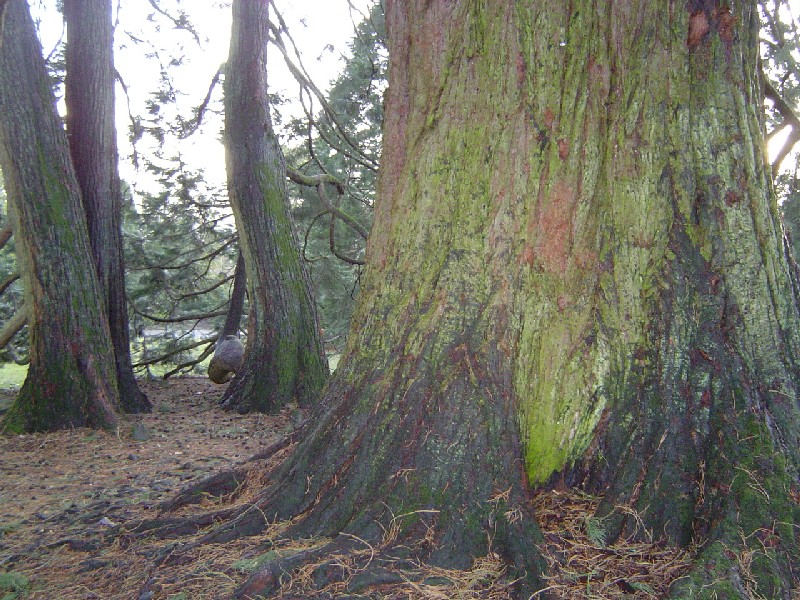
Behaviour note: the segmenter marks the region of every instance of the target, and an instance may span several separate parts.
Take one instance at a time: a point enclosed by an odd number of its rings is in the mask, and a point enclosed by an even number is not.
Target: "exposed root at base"
[[[692,553],[685,549],[667,546],[659,541],[643,542],[622,539],[607,545],[602,520],[595,518],[599,498],[586,495],[576,490],[560,491],[539,492],[534,501],[534,511],[546,541],[539,547],[548,564],[549,574],[544,577],[548,586],[536,594],[532,598],[552,598],[570,600],[581,598],[657,598],[665,598],[673,581],[685,575],[692,567]]]

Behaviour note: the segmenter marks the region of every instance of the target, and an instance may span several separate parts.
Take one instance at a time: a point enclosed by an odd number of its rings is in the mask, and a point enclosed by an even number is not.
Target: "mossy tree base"
[[[360,562],[362,584],[385,577],[388,564],[400,569],[419,563],[454,569],[469,569],[476,558],[496,553],[509,565],[508,578],[517,581],[518,592],[529,594],[542,586],[539,577],[544,567],[534,545],[542,538],[532,514],[516,432],[514,403],[506,382],[493,379],[497,359],[463,353],[445,372],[445,382],[432,380],[433,373],[424,356],[412,362],[409,356],[390,378],[388,387],[376,373],[355,387],[337,379],[326,396],[327,408],[316,409],[305,428],[297,432],[298,446],[269,476],[263,492],[235,515],[226,514],[225,523],[210,532],[202,543],[223,543],[242,536],[258,534],[276,520],[298,519],[281,537],[290,539],[329,538],[333,541],[311,551],[264,564],[241,590],[239,597],[269,596],[291,571],[351,551]],[[181,494],[183,501],[169,506],[173,509],[205,493],[233,490],[241,474],[214,478]],[[325,587],[344,574],[332,565],[318,567],[318,587]],[[381,398],[371,393],[380,385],[387,391]],[[374,553],[358,552],[372,546]],[[175,526],[181,532],[180,519]]]
[[[292,456],[273,471],[257,504],[206,536],[216,542],[263,529],[268,521],[297,519],[288,535],[332,537],[331,546],[266,565],[243,589],[244,596],[270,592],[280,574],[354,545],[355,536],[378,548],[389,524],[399,525],[395,551],[438,565],[468,567],[475,558],[497,551],[528,590],[539,587],[538,533],[526,503],[528,486],[574,485],[604,497],[597,516],[610,538],[644,533],[698,551],[694,572],[674,584],[674,597],[790,597],[798,588],[798,473],[800,465],[800,290],[787,261],[761,140],[757,2],[710,0],[668,5],[649,1],[544,3],[387,1],[390,60],[382,172],[362,291],[344,357]]]

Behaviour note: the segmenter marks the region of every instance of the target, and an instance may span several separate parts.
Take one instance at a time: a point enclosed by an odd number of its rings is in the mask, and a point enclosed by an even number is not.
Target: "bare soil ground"
[[[274,544],[285,524],[276,523],[261,535],[222,544],[192,544],[204,534],[200,531],[185,532],[171,540],[153,536],[144,524],[163,517],[158,504],[175,496],[184,487],[221,471],[242,467],[248,472],[237,492],[178,510],[178,515],[211,512],[233,506],[246,506],[263,486],[268,467],[291,451],[291,445],[269,458],[247,463],[248,458],[282,440],[293,430],[289,410],[275,416],[230,414],[217,408],[224,389],[200,377],[140,382],[155,406],[152,415],[130,416],[116,432],[100,432],[87,429],[0,438],[0,600],[212,600],[228,598],[263,561],[319,544],[321,540],[305,540],[295,547]],[[596,499],[568,490],[539,494],[533,504],[546,540],[540,548],[550,567],[545,598],[662,598],[672,580],[686,572],[689,556],[683,551],[667,548],[657,542],[644,544],[621,542],[607,546],[591,525]],[[510,593],[500,558],[491,553],[466,572],[443,571],[420,564],[421,578],[362,590],[357,597],[348,591],[348,581],[312,597],[403,599],[509,599]],[[309,598],[312,564],[275,595],[280,598]],[[0,393],[0,408],[4,399],[13,398],[13,392]],[[349,557],[341,557],[341,569],[348,569]]]

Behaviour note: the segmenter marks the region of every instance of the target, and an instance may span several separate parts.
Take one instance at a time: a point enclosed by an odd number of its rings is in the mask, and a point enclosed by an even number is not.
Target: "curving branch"
[[[782,162],[800,140],[800,119],[792,108],[765,77],[764,82],[765,96],[773,102],[776,109],[783,118],[783,123],[778,127],[781,129],[786,125],[791,126],[791,131],[781,147],[771,165],[773,176],[775,176]]]
[[[186,130],[180,134],[179,139],[186,139],[195,133],[202,124],[205,113],[210,103],[212,94],[220,79],[224,71],[225,64],[223,63],[218,69],[211,81],[206,96],[196,110],[194,118],[189,122]]]
[[[223,253],[229,247],[238,241],[237,236],[233,236],[223,241],[220,247],[211,251],[203,256],[195,257],[185,262],[177,264],[170,264],[171,261],[164,265],[158,264],[148,264],[129,270],[133,271],[143,271],[152,269],[175,270],[182,270],[203,261],[209,261]],[[191,254],[195,251],[191,249],[176,256],[171,260],[176,260]]]
[[[335,257],[349,264],[356,265],[362,265],[366,264],[365,261],[349,257],[339,252],[336,247],[335,238],[335,225],[336,219],[332,216],[329,227],[329,246],[330,250]]]
[[[332,215],[345,223],[360,235],[364,240],[368,240],[368,231],[354,218],[342,211],[329,200],[326,193],[324,182],[320,181],[317,187],[320,199],[324,206]]]
[[[27,306],[24,305],[16,311],[12,317],[8,320],[0,331],[0,348],[5,347],[22,328],[27,324],[29,316]]]
[[[304,260],[308,263],[312,263],[318,261],[323,257],[309,258],[306,254],[306,252],[308,245],[309,238],[312,230],[317,221],[324,216],[330,214],[328,210],[325,210],[315,215],[306,229],[304,237],[304,241],[302,249],[302,255]]]
[[[135,305],[131,305],[134,312],[138,315],[155,322],[162,323],[180,323],[188,321],[199,321],[204,319],[227,315],[227,311],[222,310],[190,315],[185,315],[174,317],[169,317],[163,318],[154,316],[136,308]]]
[[[329,201],[326,195],[324,187],[324,183],[321,182],[317,187],[321,200],[326,206],[331,214],[331,218],[329,226],[329,248],[333,255],[339,259],[349,264],[356,265],[365,265],[364,261],[352,258],[339,252],[336,246],[335,239],[335,226],[336,220],[339,215],[344,215],[348,220],[341,219],[358,232],[366,239],[366,231],[355,220],[343,213]]]
[[[234,279],[234,275],[233,274],[226,277],[204,289],[178,295],[178,296],[174,298],[177,302],[180,302],[191,298],[203,296],[214,291]]]
[[[309,187],[316,187],[321,183],[329,183],[336,186],[338,194],[344,194],[345,190],[344,184],[336,177],[327,173],[315,175],[307,175],[299,172],[287,166],[286,169],[287,177],[292,181],[297,184]]]
[[[8,276],[0,285],[0,296],[8,289],[8,287],[20,278],[20,273],[17,271]]]
[[[192,369],[212,354],[215,344],[211,341],[206,347],[200,355],[196,358],[177,365],[175,368],[165,373],[162,377],[166,379],[178,373]],[[204,341],[194,346],[197,347],[208,342]]]
[[[210,344],[212,347],[216,340],[216,334],[214,336],[197,341],[175,348],[164,354],[159,356],[140,361],[134,364],[134,368],[141,368],[163,362],[172,357],[186,351],[192,350],[205,344]]]

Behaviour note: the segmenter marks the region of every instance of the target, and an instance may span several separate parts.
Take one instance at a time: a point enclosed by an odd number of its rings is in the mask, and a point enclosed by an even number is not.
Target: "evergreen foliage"
[[[371,225],[377,173],[376,167],[380,160],[381,132],[383,121],[383,93],[386,87],[388,58],[385,41],[385,23],[382,4],[376,3],[358,26],[350,45],[351,55],[330,89],[328,103],[344,127],[344,132],[339,131],[329,115],[321,111],[311,125],[307,119],[297,119],[289,124],[287,162],[305,175],[331,174],[344,184],[341,191],[332,185],[327,186],[326,194],[329,200],[368,230]],[[354,229],[331,215],[315,188],[292,184],[294,216],[302,237],[303,249],[315,287],[322,325],[330,349],[340,352],[344,345],[356,296],[358,292],[366,240]],[[347,148],[354,143],[366,157],[361,157]]]
[[[800,139],[800,123],[797,119],[797,108],[800,104],[800,28],[787,0],[765,0],[760,3],[762,22],[761,36],[762,40],[761,48],[767,100],[765,111],[768,140],[782,136],[786,138],[776,155],[772,157],[776,191],[780,204],[785,226],[793,252],[797,257],[800,250],[800,181],[798,177],[798,156],[791,151]],[[779,95],[780,101],[774,97],[775,92]]]

